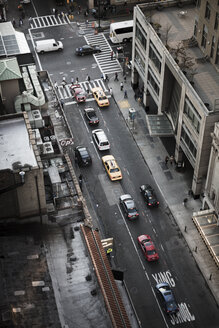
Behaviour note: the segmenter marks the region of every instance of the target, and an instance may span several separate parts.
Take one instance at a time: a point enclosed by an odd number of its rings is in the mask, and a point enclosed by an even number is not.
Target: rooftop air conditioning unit
[[[32,114],[35,126],[35,128],[42,128],[44,126],[44,122],[42,118],[40,110],[32,110]]]
[[[54,150],[51,142],[45,142],[43,145],[43,154],[53,154],[54,152]]]

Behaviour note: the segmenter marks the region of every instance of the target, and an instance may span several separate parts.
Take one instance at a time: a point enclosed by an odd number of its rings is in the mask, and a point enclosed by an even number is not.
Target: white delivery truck
[[[63,50],[63,43],[61,41],[57,41],[54,39],[46,39],[48,40],[44,40],[36,41],[36,46],[35,48],[37,53],[41,53],[41,54],[45,52],[55,51],[59,51]]]

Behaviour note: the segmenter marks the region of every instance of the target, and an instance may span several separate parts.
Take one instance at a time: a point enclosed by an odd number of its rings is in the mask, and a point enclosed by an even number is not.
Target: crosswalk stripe
[[[96,35],[92,34],[87,34],[84,36],[85,40],[89,46],[90,45],[93,44],[99,46],[102,52],[98,54],[94,54],[94,57],[98,66],[99,67],[101,72],[105,74],[112,74],[116,72],[121,72],[122,68],[118,60],[119,59],[114,58],[111,61],[111,53],[112,49],[109,43],[103,33],[100,33]]]
[[[70,21],[67,14],[63,14],[65,15],[63,17],[52,15],[43,16],[33,17],[30,23],[30,27],[33,29],[55,26],[56,25],[65,25],[70,23]]]
[[[105,91],[103,92],[108,92],[108,89],[104,83],[105,82],[101,79],[97,79],[93,80],[89,81],[91,82],[85,81],[83,81],[78,83],[86,93],[89,87],[89,91],[91,92],[92,88],[96,87],[100,87]],[[71,84],[67,84],[64,88],[62,85],[58,86],[58,90],[59,98],[61,99],[65,99],[72,98],[72,96],[70,88]]]

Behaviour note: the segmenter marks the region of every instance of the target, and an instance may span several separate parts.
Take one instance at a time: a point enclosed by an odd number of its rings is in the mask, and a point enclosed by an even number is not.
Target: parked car
[[[166,313],[169,314],[176,314],[179,310],[179,308],[177,304],[173,293],[168,283],[164,282],[156,285],[156,290],[161,300],[164,307]]]
[[[102,88],[100,87],[95,87],[97,88],[92,88],[92,92],[94,97],[96,101],[100,108],[101,107],[109,106],[109,101],[104,92]]]
[[[72,84],[70,87],[71,92],[73,96],[74,98],[75,96],[75,98],[78,103],[83,102],[87,101],[86,100],[86,94],[79,84]]]
[[[91,165],[92,161],[92,159],[86,147],[81,146],[77,146],[75,149],[75,159],[79,166],[87,166]]]
[[[100,47],[99,46],[85,45],[83,46],[75,49],[77,50],[75,51],[76,55],[82,56],[91,54],[100,53],[101,51]]]
[[[120,169],[113,155],[107,155],[102,157],[102,161],[108,175],[111,180],[112,181],[121,180],[122,178],[122,174]]]
[[[85,118],[87,119],[89,125],[98,125],[99,123],[99,118],[98,118],[94,109],[90,107],[91,108],[85,108],[84,111]]]
[[[155,261],[159,259],[159,256],[156,250],[153,242],[152,241],[150,236],[148,235],[139,235],[137,239],[142,251],[144,255],[148,261]]]
[[[92,135],[93,139],[97,146],[100,151],[102,151],[110,149],[110,144],[105,133],[102,129],[97,129],[92,131]]]
[[[124,194],[119,197],[120,204],[127,218],[131,220],[136,219],[139,217],[139,214],[136,208],[135,203],[132,197],[128,194]]]
[[[157,200],[156,195],[152,187],[148,184],[144,185],[143,184],[140,188],[140,191],[146,201],[146,204],[150,207],[154,207],[159,205],[159,201]]]

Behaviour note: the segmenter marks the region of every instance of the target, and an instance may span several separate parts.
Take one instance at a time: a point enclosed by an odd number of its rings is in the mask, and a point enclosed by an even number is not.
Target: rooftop
[[[37,166],[37,162],[35,156],[32,146],[30,142],[29,136],[27,128],[25,121],[23,117],[17,117],[9,119],[4,119],[0,121],[0,151],[1,155],[0,160],[0,170],[9,169],[16,169],[15,164],[19,164],[19,167],[30,166]]]
[[[141,4],[139,7],[144,15],[154,28],[159,30],[160,38],[163,44],[167,44],[170,52],[174,58],[174,49],[180,49],[185,52],[185,56],[189,62],[190,69],[186,70],[186,76],[189,81],[192,82],[194,89],[204,103],[208,103],[210,111],[214,109],[215,100],[219,98],[218,96],[219,74],[211,63],[205,60],[204,54],[201,51],[196,44],[190,42],[193,35],[195,18],[197,15],[195,6],[191,5],[183,6],[183,9],[178,7],[172,7],[162,8],[162,10],[151,9],[151,4]]]

